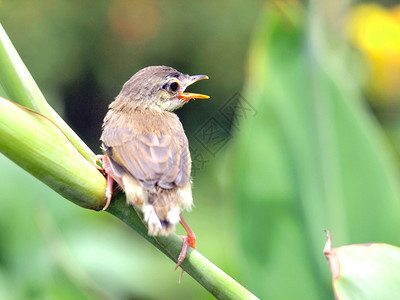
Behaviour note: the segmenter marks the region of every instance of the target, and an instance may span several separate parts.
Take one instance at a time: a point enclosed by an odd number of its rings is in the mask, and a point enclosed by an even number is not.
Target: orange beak
[[[210,79],[205,75],[196,75],[194,76],[190,76],[189,79],[185,79],[181,81],[182,83],[181,90],[179,91],[178,98],[184,101],[184,102],[188,102],[191,99],[195,99],[193,98],[200,99],[207,99],[211,98],[207,95],[192,93],[184,93],[185,89],[190,85],[200,80],[206,79]]]

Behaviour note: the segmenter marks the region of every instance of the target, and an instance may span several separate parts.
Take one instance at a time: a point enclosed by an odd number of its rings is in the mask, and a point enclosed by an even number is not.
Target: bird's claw
[[[174,270],[178,270],[177,269],[181,264],[184,260],[186,256],[187,251],[189,246],[193,248],[194,249],[196,249],[196,244],[195,246],[196,240],[196,238],[193,232],[191,231],[192,230],[188,231],[188,236],[180,236],[183,240],[183,244],[182,249],[179,255],[177,260],[177,264]],[[184,271],[182,268],[181,274],[179,278],[179,282],[180,284]]]
[[[113,186],[114,180],[110,175],[111,166],[108,160],[106,155],[97,155],[95,156],[95,160],[94,162],[96,167],[99,171],[103,173],[107,180],[107,185],[106,189],[105,196],[106,203],[102,209],[102,210],[106,210],[109,206],[110,205],[113,192]],[[99,162],[97,161],[102,161],[102,167],[100,167],[97,163]]]

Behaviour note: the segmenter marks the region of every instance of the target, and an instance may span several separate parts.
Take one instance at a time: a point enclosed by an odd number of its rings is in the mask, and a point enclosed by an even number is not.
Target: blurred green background
[[[358,2],[344,1],[159,1],[100,0],[96,1],[21,1],[1,0],[0,5],[0,20],[28,68],[48,100],[95,152],[99,153],[101,126],[108,105],[118,93],[123,83],[138,70],[149,65],[168,65],[188,74],[206,74],[211,78],[191,87],[191,91],[209,94],[212,100],[195,100],[178,111],[187,133],[192,151],[195,209],[184,217],[196,233],[198,250],[209,259],[259,297],[265,299],[333,299],[330,272],[322,251],[325,241],[324,229],[331,230],[334,246],[357,243],[382,242],[400,246],[399,224],[400,82],[400,8],[395,1]],[[178,285],[178,272],[173,272],[174,264],[121,222],[106,213],[84,210],[65,200],[4,157],[0,155],[0,299],[203,299],[212,297],[187,274]]]

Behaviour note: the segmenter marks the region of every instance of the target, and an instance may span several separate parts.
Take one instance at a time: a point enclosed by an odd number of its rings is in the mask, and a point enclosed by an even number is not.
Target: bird
[[[191,171],[191,161],[188,140],[178,116],[173,111],[195,98],[200,99],[209,99],[208,95],[184,92],[188,86],[202,79],[209,79],[206,75],[189,76],[167,66],[149,66],[138,71],[124,84],[120,92],[110,105],[103,122],[101,140],[104,155],[97,156],[96,160],[102,160],[104,170],[107,177],[106,202],[103,211],[109,207],[112,196],[113,183],[115,180],[125,193],[127,204],[141,208],[146,223],[148,227],[148,234],[152,236],[163,235],[168,235],[175,232],[176,223],[181,223],[187,234],[183,239],[183,244],[175,270],[177,269],[185,258],[188,247],[196,248],[196,237],[182,216],[182,210],[190,211],[193,205]]]

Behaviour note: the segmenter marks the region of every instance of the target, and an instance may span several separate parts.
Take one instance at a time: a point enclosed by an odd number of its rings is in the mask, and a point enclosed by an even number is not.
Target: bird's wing
[[[105,128],[102,137],[103,145],[114,169],[120,176],[127,172],[140,182],[145,189],[150,189],[156,185],[166,189],[184,185],[190,180],[191,162],[187,139],[182,127],[181,126],[172,132],[166,130],[157,134],[152,132],[135,132],[131,129],[122,127]]]

